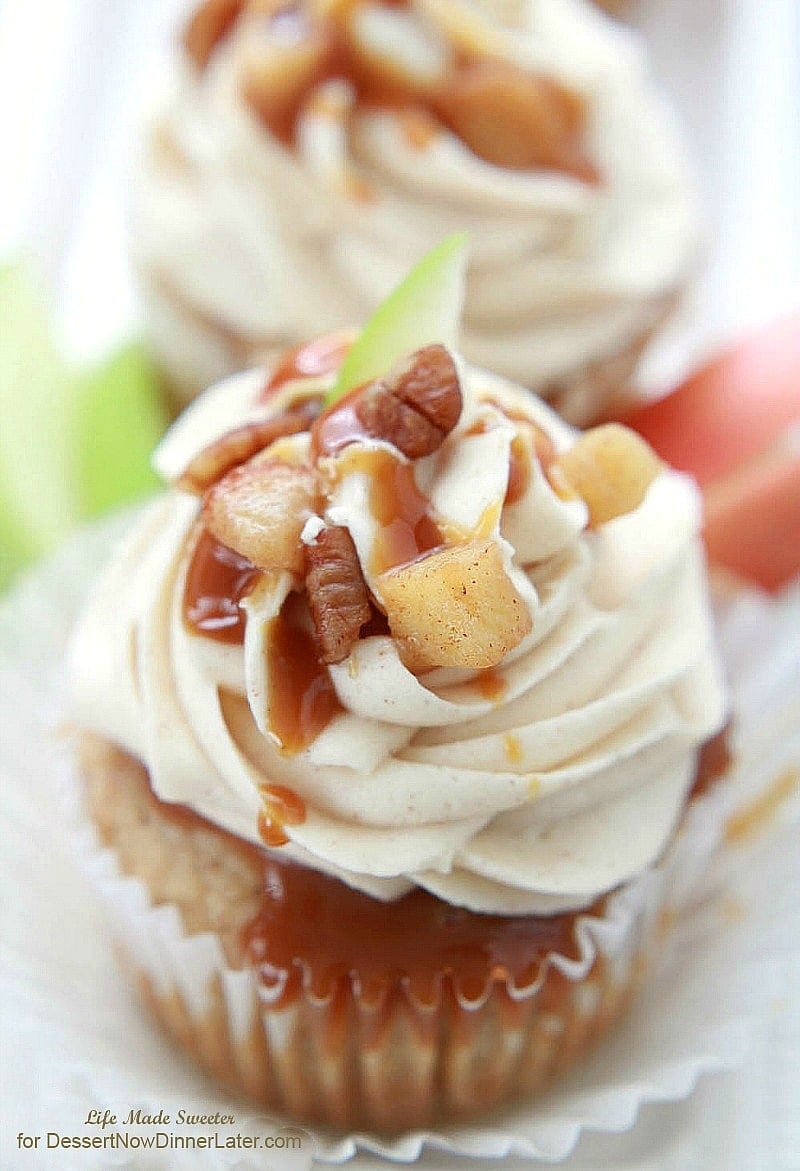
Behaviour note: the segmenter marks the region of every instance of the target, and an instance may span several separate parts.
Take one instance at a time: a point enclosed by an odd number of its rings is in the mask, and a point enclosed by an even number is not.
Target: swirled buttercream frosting
[[[322,329],[335,329],[365,318],[416,258],[453,229],[474,235],[461,346],[468,359],[558,400],[560,412],[580,423],[597,418],[603,401],[630,377],[646,342],[675,303],[695,263],[698,240],[697,200],[679,135],[653,84],[638,40],[581,0],[336,0],[293,3],[206,0],[186,30],[184,60],[148,136],[139,176],[132,236],[152,341],[178,386],[191,393],[228,373],[258,362]]]
[[[155,463],[173,487],[147,510],[99,584],[73,641],[74,719],[144,760],[159,798],[186,804],[216,824],[387,901],[416,885],[476,911],[546,914],[585,906],[656,861],[678,823],[694,779],[700,746],[721,727],[725,713],[706,595],[698,493],[692,481],[666,468],[634,433],[613,425],[579,433],[540,400],[437,345],[425,347],[332,404],[326,398],[349,339],[339,336],[296,351],[270,371],[256,370],[222,382],[193,403],[160,444]]]

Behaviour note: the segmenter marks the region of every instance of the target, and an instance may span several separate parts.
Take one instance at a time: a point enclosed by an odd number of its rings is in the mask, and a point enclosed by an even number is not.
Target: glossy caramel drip
[[[702,745],[699,755],[695,779],[690,795],[695,798],[706,792],[730,767],[732,760],[729,742],[733,723],[729,721],[721,731]]]
[[[484,915],[453,906],[418,888],[390,905],[352,889],[338,880],[300,866],[271,858],[266,863],[262,909],[245,931],[246,946],[266,985],[278,988],[300,959],[308,969],[313,993],[324,997],[354,979],[364,1001],[377,1002],[402,981],[418,1002],[434,1002],[443,976],[452,980],[463,995],[477,999],[492,979],[509,977],[521,984],[533,978],[543,957],[551,950],[567,956],[577,955],[573,913],[549,917]],[[290,980],[283,989],[283,998],[290,999],[297,991],[297,982]]]
[[[529,486],[531,475],[531,463],[529,451],[519,435],[515,435],[510,446],[509,472],[504,504],[512,505],[523,497]]]
[[[420,492],[416,484],[413,465],[397,458],[384,449],[361,454],[370,455],[370,508],[378,526],[373,552],[373,572],[379,573],[409,562],[445,543],[445,536],[433,518],[429,499]]]
[[[488,701],[499,702],[505,694],[507,684],[501,674],[494,668],[479,671],[475,677],[475,682],[482,697]]]
[[[305,596],[292,592],[284,604],[279,615],[271,624],[267,641],[269,688],[268,705],[270,729],[277,738],[284,755],[293,755],[304,750],[343,709],[338,699],[328,670],[319,660],[319,653],[311,628]]]
[[[258,816],[258,831],[261,838],[268,847],[278,847],[285,844],[290,840],[284,827],[300,825],[306,820],[306,806],[301,796],[286,786],[278,785],[265,785],[260,788],[263,804]]]
[[[356,402],[362,391],[363,387],[356,387],[339,399],[316,419],[311,429],[311,460],[335,456],[350,444],[371,438],[356,413]]]
[[[312,455],[316,458],[339,455],[335,475],[339,478],[352,474],[362,474],[370,479],[369,507],[377,527],[370,570],[376,574],[406,563],[446,543],[446,536],[434,518],[430,501],[416,486],[413,464],[386,448],[360,445],[370,438],[356,414],[356,403],[362,389],[357,387],[316,420],[312,428]],[[351,451],[345,449],[356,443]]]
[[[489,398],[484,401],[500,412],[510,421],[517,424],[519,428],[511,441],[509,457],[509,473],[504,503],[511,506],[523,497],[529,486],[532,472],[531,447],[545,473],[556,457],[557,453],[553,442],[543,429],[522,412],[508,408],[496,400]],[[482,434],[491,429],[492,423],[485,417],[475,421],[465,433],[468,436]]]
[[[282,386],[294,380],[306,378],[319,378],[336,372],[342,364],[352,344],[353,334],[340,332],[328,334],[290,349],[282,356],[272,372],[260,396],[260,401],[268,401]]]
[[[246,616],[240,604],[256,583],[260,572],[251,562],[221,543],[205,529],[202,529],[191,556],[184,589],[183,610],[185,625],[195,633],[226,643],[239,643],[243,642]]]

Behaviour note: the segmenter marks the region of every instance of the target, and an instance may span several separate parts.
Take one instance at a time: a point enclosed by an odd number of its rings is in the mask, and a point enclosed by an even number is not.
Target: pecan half
[[[262,569],[285,569],[298,574],[303,572],[303,547],[300,541],[301,531],[314,506],[315,487],[313,474],[308,468],[291,465],[272,459],[265,453],[233,469],[209,490],[203,502],[202,519],[207,529],[222,543]]]
[[[320,408],[319,400],[313,399],[269,418],[244,424],[229,431],[219,437],[195,456],[186,467],[176,482],[176,486],[186,491],[201,495],[211,487],[233,468],[246,462],[277,439],[307,430]]]
[[[329,526],[321,530],[313,544],[305,546],[305,580],[309,607],[319,644],[322,663],[333,664],[344,661],[358,638],[361,627],[370,620],[372,614],[367,590],[352,537],[346,527],[340,526]]]
[[[410,459],[416,459],[435,452],[460,418],[463,403],[458,375],[452,356],[443,345],[433,344],[422,348],[400,360],[384,379],[370,385],[359,398],[355,407],[359,420],[369,434],[392,443]]]
[[[244,8],[244,0],[206,0],[196,10],[185,28],[183,35],[183,44],[188,55],[198,68],[204,68],[216,46],[228,33]]]

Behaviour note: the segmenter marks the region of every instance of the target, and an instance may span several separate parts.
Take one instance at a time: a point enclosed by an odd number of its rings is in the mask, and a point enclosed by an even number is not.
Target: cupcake
[[[698,245],[697,200],[679,136],[651,80],[639,41],[583,0],[540,0],[536,3],[417,0],[410,4],[305,0],[288,7],[279,0],[206,0],[187,25],[173,91],[161,104],[146,140],[137,183],[131,245],[150,339],[179,401],[227,374],[263,361],[310,336],[363,320],[417,258],[450,230],[470,230],[474,240],[461,342],[467,359],[533,389],[576,423],[596,422],[631,382],[644,351],[681,296],[695,265]]]
[[[190,406],[163,441],[155,461],[172,488],[149,508],[100,582],[73,639],[71,661],[80,768],[121,947],[147,1002],[180,1043],[233,1088],[299,1121],[391,1132],[474,1115],[540,1090],[580,1059],[621,1013],[651,952],[674,884],[690,885],[693,866],[668,861],[704,813],[704,787],[724,766],[725,702],[709,623],[697,490],[632,432],[612,423],[579,434],[539,399],[429,338],[435,330],[419,278],[379,312],[357,341],[342,332],[294,350],[276,364],[223,381]],[[396,317],[411,305],[428,322],[425,344],[408,349],[409,330]]]

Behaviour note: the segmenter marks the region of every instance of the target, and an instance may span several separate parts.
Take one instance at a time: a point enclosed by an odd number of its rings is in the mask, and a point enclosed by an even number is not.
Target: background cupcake
[[[475,235],[462,340],[466,356],[552,398],[566,416],[581,422],[596,417],[627,384],[649,339],[675,304],[696,260],[698,236],[694,191],[670,116],[653,89],[638,42],[582,2],[462,5],[422,0],[408,6],[205,3],[187,26],[178,83],[151,128],[139,177],[132,243],[153,344],[181,396],[322,329],[362,321],[413,260],[453,228],[468,228]]]

